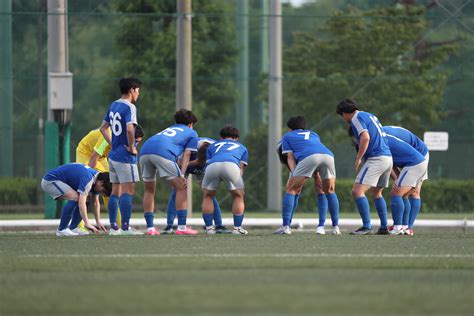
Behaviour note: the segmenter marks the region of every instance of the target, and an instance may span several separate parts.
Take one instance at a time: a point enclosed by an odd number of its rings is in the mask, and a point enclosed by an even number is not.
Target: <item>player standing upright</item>
[[[144,195],[143,199],[144,211],[144,215],[147,225],[148,235],[159,235],[158,230],[154,226],[154,196],[156,188],[156,174],[159,173],[159,176],[166,179],[176,192],[176,197],[175,202],[178,221],[178,226],[177,235],[194,235],[199,233],[186,225],[187,215],[187,184],[184,176],[190,160],[191,153],[197,151],[198,135],[193,129],[197,119],[193,112],[185,109],[181,109],[175,112],[174,118],[176,124],[171,126],[149,138],[143,145],[140,152],[140,164],[144,185]],[[182,155],[181,168],[178,164],[178,159]]]
[[[365,195],[368,190],[371,189],[377,211],[381,220],[381,226],[386,225],[387,219],[387,208],[386,203],[382,195],[383,188],[388,186],[392,165],[393,164],[390,150],[386,141],[382,126],[376,116],[367,112],[359,111],[358,107],[355,101],[350,99],[345,99],[338,104],[336,112],[347,122],[351,124],[357,143],[359,147],[355,162],[355,170],[357,174],[352,190],[352,194],[355,200],[364,225],[351,234],[362,235],[371,233],[370,210],[369,202]]]
[[[297,197],[307,179],[313,177],[317,181],[316,173],[319,173],[322,180],[322,186],[328,202],[328,206],[333,222],[332,234],[341,234],[338,225],[339,203],[335,190],[335,183],[336,173],[333,153],[325,146],[321,142],[318,134],[312,131],[306,130],[306,122],[303,116],[295,116],[289,118],[287,122],[288,132],[283,136],[282,143],[282,153],[288,155],[287,161],[290,171],[290,177],[286,186],[286,192],[283,198],[282,207],[282,218],[283,222],[282,227],[274,232],[277,234],[291,234],[290,225],[292,215],[295,211]]]
[[[221,139],[209,146],[206,156],[207,158],[207,166],[202,184],[203,192],[202,212],[207,234],[216,234],[215,228],[212,224],[213,219],[214,205],[213,201],[217,188],[222,180],[233,198],[232,210],[234,225],[233,234],[244,235],[249,233],[241,227],[244,215],[245,204],[244,201],[244,184],[242,176],[244,171],[244,167],[248,165],[248,150],[244,145],[238,142],[239,138],[239,129],[229,125],[221,129],[220,133]]]
[[[137,150],[135,140],[135,128],[137,124],[137,113],[135,105],[139,97],[141,81],[133,77],[120,78],[119,85],[121,94],[121,98],[113,102],[110,106],[105,116],[102,124],[100,130],[107,142],[113,146],[109,154],[109,161],[110,177],[112,184],[112,194],[108,202],[109,217],[111,228],[108,234],[115,235],[131,235],[142,234],[129,226],[132,210],[132,203],[135,186],[135,183],[139,181],[139,177],[137,163]],[[117,223],[117,216],[119,204],[122,218],[122,226],[120,230]],[[108,132],[110,127],[112,133]]]

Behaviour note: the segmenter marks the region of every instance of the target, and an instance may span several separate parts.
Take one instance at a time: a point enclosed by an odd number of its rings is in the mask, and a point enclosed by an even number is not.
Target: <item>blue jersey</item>
[[[71,188],[80,193],[87,195],[90,192],[85,189],[91,181],[94,182],[97,175],[98,175],[98,171],[91,168],[82,164],[76,163],[72,163],[59,166],[47,172],[47,174],[42,178],[48,181],[55,181],[55,180],[63,182],[70,186]]]
[[[387,134],[387,140],[392,156],[393,162],[393,166],[402,168],[406,166],[413,166],[419,164],[425,160],[424,156],[409,144],[398,138],[394,136]]]
[[[247,166],[248,162],[248,151],[246,147],[242,144],[236,141],[229,139],[223,139],[216,142],[209,146],[206,153],[207,165],[217,162],[232,162],[240,167],[240,162]]]
[[[424,142],[417,136],[408,130],[404,128],[396,126],[385,126],[384,125],[383,130],[386,134],[394,136],[400,139],[409,144],[424,156],[428,153],[428,148]]]
[[[128,146],[127,127],[128,124],[132,124],[137,125],[137,118],[135,105],[123,99],[118,99],[111,104],[104,118],[104,122],[107,122],[111,127],[112,148],[109,154],[109,158],[114,161],[124,163],[128,163],[137,164],[137,157],[129,152],[127,150],[125,146]]]
[[[198,133],[184,124],[175,124],[156,134],[147,140],[142,146],[140,151],[140,155],[153,154],[158,155],[166,159],[177,162],[182,153],[186,150],[193,152],[197,152],[198,138]]]
[[[369,144],[366,152],[363,157],[366,159],[371,157],[386,156],[391,156],[391,153],[387,143],[386,136],[382,129],[382,126],[379,121],[377,117],[370,113],[357,110],[351,121],[351,125],[358,145],[360,142],[360,134],[365,131],[369,133],[370,139]]]
[[[332,156],[334,156],[332,152],[326,147],[321,143],[319,135],[316,132],[300,129],[288,132],[284,135],[282,141],[282,153],[285,154],[292,152],[297,162],[301,161],[305,158],[314,154],[326,154]]]

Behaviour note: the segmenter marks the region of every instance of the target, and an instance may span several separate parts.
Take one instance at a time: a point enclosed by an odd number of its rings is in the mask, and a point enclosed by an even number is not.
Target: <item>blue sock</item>
[[[388,218],[387,220],[388,215],[386,202],[384,198],[382,197],[374,199],[375,206],[380,220],[380,228],[382,229],[386,229],[388,224]]]
[[[358,209],[359,213],[362,219],[363,225],[363,227],[367,229],[371,229],[372,228],[370,220],[370,207],[368,201],[368,200],[364,195],[363,197],[357,198],[355,199]]]
[[[122,229],[124,230],[128,230],[129,226],[129,222],[131,217],[132,209],[132,202],[133,196],[129,194],[123,193],[120,198],[120,208],[122,219]]]
[[[332,194],[327,194],[325,195],[327,200],[328,208],[330,213],[332,224],[332,226],[338,226],[339,214],[339,203],[338,198],[336,193],[330,193]]]
[[[109,217],[109,221],[112,229],[118,229],[117,223],[118,207],[119,200],[119,196],[115,195],[110,195],[108,205]]]
[[[391,202],[392,216],[394,225],[402,225],[403,214],[404,210],[404,204],[403,200],[401,196],[392,195],[391,198]]]
[[[290,193],[285,193],[282,203],[282,212],[283,226],[289,226],[291,217],[291,213],[292,213],[294,205],[295,195],[289,194]]]
[[[167,216],[167,224],[168,226],[172,226],[176,217],[176,191],[174,190],[172,190],[171,194],[168,201]]]
[[[62,210],[60,222],[58,229],[58,230],[62,230],[67,228],[71,219],[75,209],[78,205],[77,201],[73,201],[69,200],[64,206]]]
[[[235,214],[233,215],[234,227],[241,227],[244,216],[244,214],[236,215]]]
[[[179,210],[176,212],[178,219],[178,225],[182,226],[186,225],[187,215],[187,209],[183,209],[185,210]]]
[[[298,194],[296,194],[294,199],[294,203],[293,208],[291,214],[290,220],[290,224],[291,224],[293,217],[298,206],[299,200],[300,195]]]
[[[69,226],[71,230],[77,228],[82,219],[82,218],[80,214],[78,205],[77,205],[74,210],[71,221],[70,226]]]
[[[154,212],[152,211],[148,212],[144,212],[144,217],[146,221],[147,228],[150,228],[154,227]]]
[[[413,226],[417,216],[421,208],[421,199],[415,198],[409,198],[410,203],[411,207],[411,211],[409,217],[409,222],[408,224],[410,229],[413,229]]]
[[[409,218],[411,210],[411,206],[410,202],[408,198],[403,198],[404,206],[404,210],[403,214],[402,225],[404,225],[408,226],[409,224]]]
[[[222,216],[220,207],[216,197],[213,198],[214,211],[213,218],[215,226],[218,226],[216,227],[222,226]],[[207,226],[209,226],[208,224]]]
[[[328,209],[328,203],[327,196],[324,194],[318,194],[317,197],[317,206],[319,219],[319,223],[318,226],[324,226],[325,224],[327,211]]]
[[[202,216],[206,227],[212,226],[213,220],[213,215],[212,213],[210,214],[203,213]]]

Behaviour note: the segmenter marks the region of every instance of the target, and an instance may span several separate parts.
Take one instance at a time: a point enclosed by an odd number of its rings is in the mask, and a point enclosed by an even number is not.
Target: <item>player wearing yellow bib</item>
[[[76,162],[86,165],[100,172],[108,172],[109,170],[108,157],[111,147],[104,138],[99,129],[94,129],[81,139],[76,149]],[[137,145],[141,141],[144,135],[143,128],[139,125],[137,125],[135,133],[135,137]],[[109,198],[103,195],[103,202],[105,207],[107,207]],[[121,226],[121,219],[120,212],[118,212],[117,223]],[[79,226],[83,227],[82,221]],[[74,226],[74,223],[70,224]]]

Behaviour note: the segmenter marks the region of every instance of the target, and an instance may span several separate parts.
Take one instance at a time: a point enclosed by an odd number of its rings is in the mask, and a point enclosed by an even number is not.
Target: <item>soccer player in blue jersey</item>
[[[135,105],[139,97],[141,82],[134,77],[120,78],[119,85],[121,94],[121,98],[113,102],[110,106],[105,116],[102,124],[100,130],[106,141],[113,146],[109,154],[109,167],[110,177],[112,184],[112,193],[108,202],[109,217],[111,228],[109,232],[110,235],[138,235],[142,233],[135,230],[129,226],[132,210],[132,205],[135,183],[139,181],[139,177],[137,163],[137,151],[135,139],[135,129],[137,124],[137,113]],[[121,230],[117,224],[117,215],[119,204],[120,208],[122,221]]]
[[[192,153],[185,175],[186,179],[189,174],[194,175],[200,187],[202,188],[202,182],[205,173],[206,159],[206,153],[209,146],[215,142],[215,140],[207,137],[199,137],[198,144],[198,149],[197,153]],[[175,202],[176,196],[176,191],[172,190],[168,201],[167,216],[167,225],[163,233],[170,234],[173,232],[173,225],[176,214],[176,206]],[[217,198],[213,197],[214,211],[214,220],[215,230],[217,234],[228,234],[233,232],[224,227],[222,221],[222,213]],[[181,159],[177,164],[181,166]]]
[[[143,145],[140,152],[140,164],[144,185],[144,195],[143,199],[144,211],[144,215],[147,225],[147,235],[159,235],[158,231],[154,226],[154,196],[156,188],[156,174],[159,173],[160,178],[165,178],[176,192],[176,197],[175,201],[178,224],[177,235],[194,235],[199,233],[186,225],[187,215],[187,184],[184,176],[190,160],[191,154],[197,151],[198,135],[193,127],[197,121],[197,119],[193,112],[185,109],[180,109],[174,114],[175,124],[156,134],[147,140]],[[178,159],[182,155],[181,167],[178,164]]]
[[[425,174],[417,186],[408,193],[403,199],[404,204],[403,221],[403,233],[409,235],[413,235],[413,226],[421,207],[421,197],[420,197],[422,182],[428,178],[428,170],[426,170]],[[426,169],[428,168],[429,158],[429,150],[425,143],[417,136],[405,128],[396,126],[384,126],[383,129],[386,134],[393,136],[409,144],[425,158],[427,166]],[[394,158],[394,166],[395,164],[395,156]]]
[[[339,203],[335,190],[335,183],[336,173],[333,153],[325,146],[321,142],[318,134],[312,131],[306,130],[306,122],[303,116],[295,116],[289,118],[287,122],[288,132],[282,137],[282,153],[288,155],[288,165],[290,169],[290,177],[286,186],[286,192],[283,198],[282,207],[282,218],[283,222],[282,227],[275,231],[276,234],[291,234],[290,223],[291,217],[295,210],[295,202],[304,184],[307,179],[315,176],[318,172],[322,180],[322,187],[328,201],[328,206],[333,222],[332,234],[341,234],[338,225]]]
[[[244,182],[242,176],[244,171],[244,167],[248,165],[248,152],[246,147],[242,144],[238,142],[239,138],[239,129],[229,125],[221,129],[220,134],[222,139],[210,145],[207,151],[207,165],[202,185],[203,191],[202,214],[205,224],[207,234],[216,234],[215,228],[212,224],[214,209],[213,199],[220,182],[224,183],[233,198],[232,210],[234,223],[233,234],[242,235],[248,234],[247,230],[242,228],[242,224],[245,206],[244,199]]]
[[[391,171],[393,163],[391,153],[386,140],[386,136],[382,129],[382,126],[376,116],[368,112],[360,111],[355,101],[350,99],[345,99],[338,104],[336,111],[346,122],[350,123],[359,147],[354,166],[357,174],[352,190],[352,194],[355,200],[364,225],[350,234],[361,235],[370,234],[372,229],[370,218],[370,208],[368,200],[364,194],[370,189],[374,198],[376,208],[382,223],[386,223],[387,206],[382,194],[383,188],[388,186]],[[385,229],[380,229],[378,233],[385,234]]]
[[[47,172],[43,178],[41,184],[42,189],[54,199],[68,200],[62,210],[61,218],[59,226],[56,232],[56,236],[75,236],[82,235],[78,229],[72,230],[68,228],[69,223],[73,215],[78,211],[83,220],[85,228],[95,233],[102,231],[107,232],[106,227],[100,223],[100,211],[99,194],[109,196],[112,190],[108,172],[99,172],[89,167],[82,164],[73,163],[60,166]],[[94,214],[97,227],[90,223],[87,214],[87,208],[86,203],[89,192],[94,196]]]

